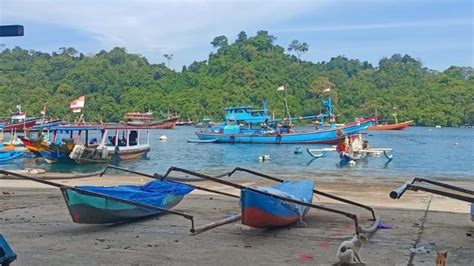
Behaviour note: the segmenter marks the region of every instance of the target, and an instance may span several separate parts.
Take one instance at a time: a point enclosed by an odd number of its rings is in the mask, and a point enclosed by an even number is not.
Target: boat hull
[[[24,154],[23,153],[16,151],[12,151],[9,150],[5,151],[0,151],[0,163],[2,162],[6,162],[20,157]]]
[[[373,121],[364,121],[366,122],[341,127],[317,130],[309,132],[280,134],[267,135],[247,134],[225,134],[219,133],[197,132],[195,133],[200,140],[215,140],[214,143],[231,143],[264,144],[336,144],[343,140],[347,135],[361,132],[371,125]]]
[[[289,225],[302,220],[303,216],[308,212],[309,208],[304,206],[279,200],[248,189],[241,189],[241,198],[242,224],[257,228],[271,228]],[[256,189],[277,195],[291,198],[309,203],[312,203],[314,182],[310,180],[303,180],[299,181],[288,181],[269,187],[260,187]]]
[[[31,128],[36,122],[36,120],[30,120],[28,121],[19,123],[9,124],[5,125],[3,129],[5,132],[10,131],[23,132],[25,128],[26,129]]]
[[[157,121],[144,122],[140,121],[136,122],[137,121],[131,121],[127,122],[127,125],[139,128],[161,129],[171,129],[175,128],[177,123],[179,119],[179,117],[174,117],[169,119]]]
[[[81,190],[69,187],[60,188],[72,218],[73,222],[85,224],[109,224],[126,222],[131,220],[140,219],[160,214],[161,212],[135,206],[135,205],[117,201],[106,196],[109,196],[156,207],[169,209],[177,205],[183,198],[183,197],[194,189],[184,184],[173,182],[155,180],[144,186],[125,186],[103,187],[94,187],[90,186],[84,187],[77,187]],[[88,192],[99,193],[105,197],[89,194]],[[148,186],[155,181],[153,187]]]
[[[108,155],[104,158],[101,153],[96,152],[97,147],[95,148],[90,148],[83,152],[78,158],[74,158],[74,161],[78,164],[108,163],[114,160],[134,160],[139,159],[145,157],[150,150],[150,145],[146,144],[147,145],[120,147],[116,150],[115,148],[111,147],[107,147],[108,151]]]
[[[368,130],[403,130],[411,125],[413,121],[408,121],[404,122],[395,124],[379,125],[376,125],[370,126],[366,129]]]

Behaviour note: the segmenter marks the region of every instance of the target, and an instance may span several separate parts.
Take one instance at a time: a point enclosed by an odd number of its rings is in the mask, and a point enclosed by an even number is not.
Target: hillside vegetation
[[[167,68],[165,64],[151,64],[141,55],[127,53],[126,48],[115,48],[109,51],[102,51],[92,56],[86,56],[71,48],[64,47],[51,54],[18,48],[4,49],[0,55],[0,116],[7,117],[18,103],[29,116],[37,115],[46,102],[49,117],[72,119],[74,114],[69,109],[69,101],[86,94],[86,106],[84,110],[88,121],[119,121],[125,112],[153,110],[157,115],[161,112],[179,113],[183,119],[199,120],[207,114],[217,120],[222,118],[224,107],[239,104],[260,106],[262,100],[266,100],[277,117],[284,114],[283,92],[277,90],[278,86],[285,85],[291,116],[318,114],[321,108],[320,98],[324,87],[330,84],[338,122],[348,121],[358,116],[371,115],[377,110],[383,117],[388,118],[396,111],[400,120],[414,120],[417,125],[431,125],[458,126],[462,124],[474,124],[474,69],[454,66],[442,72],[433,71],[424,67],[421,62],[407,55],[396,54],[388,58],[382,58],[377,66],[361,61],[338,56],[327,62],[313,62],[300,60],[300,56],[310,49],[318,49],[295,41],[287,49],[275,44],[275,37],[264,31],[259,31],[255,36],[249,37],[243,32],[239,33],[235,41],[231,43],[226,36],[217,36],[211,43],[216,50],[204,61],[197,61],[178,72]]]

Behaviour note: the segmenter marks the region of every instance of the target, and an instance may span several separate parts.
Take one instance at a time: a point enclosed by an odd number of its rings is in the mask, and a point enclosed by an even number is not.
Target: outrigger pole
[[[146,209],[153,211],[164,212],[181,216],[191,221],[191,225],[192,229],[190,230],[194,230],[194,219],[192,215],[190,215],[168,209],[140,203],[119,198],[104,194],[90,191],[57,183],[29,176],[24,175],[9,171],[0,169],[0,173],[5,175],[9,175],[28,180],[40,183],[62,189],[70,189],[79,193],[86,195],[104,198],[106,199],[115,201],[127,204]]]
[[[372,221],[376,221],[381,219],[379,215],[375,215],[375,211],[370,207],[353,201],[338,197],[315,189],[313,189],[313,193],[321,195],[335,200],[343,202],[348,204],[357,206],[366,209],[370,211],[372,215]],[[245,172],[258,176],[278,182],[282,183],[284,180],[274,177],[261,173],[252,170],[239,167],[237,167],[229,173],[229,177],[230,176],[236,172],[239,171]]]
[[[380,222],[380,216],[377,216],[373,224],[370,228],[366,228],[359,225],[357,216],[354,214],[326,207],[313,204],[274,194],[266,192],[250,187],[243,186],[239,184],[209,176],[203,174],[180,168],[176,167],[170,167],[164,176],[165,179],[172,171],[182,172],[187,174],[192,175],[218,183],[233,187],[239,189],[246,189],[254,192],[260,194],[280,200],[297,204],[304,206],[322,210],[343,215],[353,220],[355,225],[356,234],[363,233],[371,233],[376,231]]]
[[[164,176],[156,173],[152,175],[144,173],[123,168],[111,165],[108,165],[99,176],[101,177],[105,174],[108,169],[114,169],[139,175],[154,179],[163,180],[167,177]],[[187,185],[195,189],[223,195],[236,198],[239,198],[239,196],[232,194],[215,190],[202,187],[186,183],[186,185]],[[166,180],[171,180],[171,182],[179,182],[177,181],[172,180],[177,178],[169,178]],[[229,174],[228,172],[221,176],[225,176]],[[190,181],[197,181],[194,179],[190,179]],[[199,181],[203,181],[202,179],[198,179]],[[183,179],[178,179],[181,180],[185,180]],[[220,176],[214,178],[216,178],[216,179]]]
[[[394,190],[389,194],[392,199],[399,199],[404,194],[406,190],[410,190],[417,191],[419,190],[428,192],[467,202],[474,203],[474,197],[472,197],[435,189],[417,185],[415,185],[415,182],[423,182],[451,190],[457,191],[465,194],[474,195],[474,191],[443,183],[427,179],[415,177],[410,181],[408,181],[401,186]]]

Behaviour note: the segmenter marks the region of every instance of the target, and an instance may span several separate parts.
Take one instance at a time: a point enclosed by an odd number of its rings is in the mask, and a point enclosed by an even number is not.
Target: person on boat
[[[134,130],[130,132],[129,137],[129,145],[132,146],[137,145],[137,139],[138,135],[137,131]]]

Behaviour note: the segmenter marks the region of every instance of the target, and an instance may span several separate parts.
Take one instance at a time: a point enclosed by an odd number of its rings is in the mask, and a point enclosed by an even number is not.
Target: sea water
[[[446,179],[474,180],[474,129],[466,128],[450,128],[410,127],[402,131],[367,131],[365,136],[371,147],[386,148],[393,148],[393,160],[388,163],[386,158],[382,155],[378,157],[369,156],[353,166],[339,166],[339,159],[336,153],[328,153],[323,158],[314,159],[306,152],[306,148],[314,148],[329,147],[329,145],[299,144],[244,144],[188,143],[187,139],[197,138],[193,132],[200,130],[189,125],[170,130],[153,130],[150,139],[151,149],[146,159],[120,162],[119,166],[139,171],[163,173],[170,167],[174,166],[207,173],[222,173],[238,166],[280,176],[301,176],[352,178],[406,178],[415,176]],[[104,164],[85,165],[65,164],[38,164],[36,158],[25,158],[6,164],[1,164],[0,167],[6,169],[42,168],[48,171],[63,172],[88,172],[95,171],[105,168]],[[313,127],[306,126],[296,128],[300,131],[311,130]],[[262,161],[257,158],[264,155],[269,155],[271,159]],[[161,135],[167,135],[167,141],[158,140]],[[301,148],[302,154],[295,154],[296,148]]]

